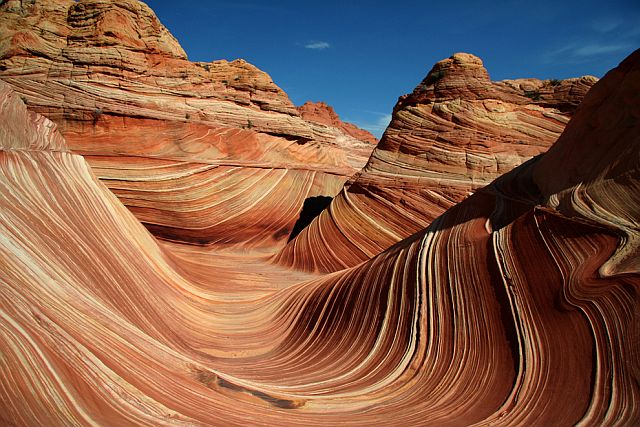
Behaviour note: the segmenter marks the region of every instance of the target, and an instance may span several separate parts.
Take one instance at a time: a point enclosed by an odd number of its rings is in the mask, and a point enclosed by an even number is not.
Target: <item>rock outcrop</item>
[[[69,0],[11,1],[0,3],[0,78],[11,85],[31,110],[41,113],[57,124],[71,151],[84,155],[99,177],[151,231],[168,239],[196,243],[227,243],[268,249],[286,242],[306,198],[317,196],[334,196],[348,178],[364,166],[373,148],[368,140],[357,140],[339,128],[304,120],[284,92],[265,73],[244,61],[190,62],[179,44],[144,3],[134,0]],[[266,216],[277,221],[264,222]]]
[[[557,81],[541,81],[533,79],[492,82],[480,59],[470,54],[459,53],[437,63],[412,93],[401,97],[394,109],[391,122],[364,169],[350,180],[328,208],[305,230],[276,256],[276,262],[305,270],[329,272],[353,266],[374,256],[395,243],[426,227],[446,210],[508,171],[548,149],[558,137],[583,97],[596,80],[593,76]]]
[[[323,102],[314,102],[308,101],[297,109],[302,117],[306,120],[323,124],[340,129],[346,134],[351,136],[361,141],[366,141],[375,145],[378,141],[374,135],[367,131],[347,122],[343,122],[332,107]]]
[[[209,253],[206,247],[159,243],[97,178],[80,155],[70,152],[52,122],[27,110],[16,95],[0,82],[0,330],[1,356],[0,419],[6,425],[307,425],[634,425],[640,422],[639,394],[640,237],[640,54],[638,50],[593,87],[554,146],[489,184],[433,221],[429,226],[356,267],[322,276],[286,270],[249,255]]]

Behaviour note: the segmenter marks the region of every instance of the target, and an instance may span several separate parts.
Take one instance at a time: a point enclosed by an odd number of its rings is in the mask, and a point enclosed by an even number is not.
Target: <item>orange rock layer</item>
[[[594,86],[555,145],[546,153],[523,164],[444,213],[424,229],[357,266],[327,275],[290,271],[258,257],[158,242],[96,177],[81,155],[70,152],[50,121],[27,111],[17,95],[0,83],[0,270],[1,420],[8,425],[420,425],[633,425],[640,422],[640,348],[639,237],[640,199],[640,54],[639,50]]]
[[[597,79],[588,77],[558,81],[525,80],[492,82],[480,59],[470,54],[459,53],[436,64],[424,80],[411,94],[401,97],[394,110],[391,122],[364,169],[351,179],[329,207],[306,229],[275,257],[276,262],[303,270],[329,272],[351,267],[376,255],[390,246],[427,226],[446,210],[520,164],[544,152],[557,139],[579,103]]]
[[[147,5],[136,0],[52,0],[33,2],[9,0],[0,4],[0,78],[12,86],[32,110],[43,114],[57,124],[72,151],[83,154],[107,185],[158,235],[189,242],[210,243],[226,240],[270,248],[284,244],[307,197],[335,195],[345,181],[365,164],[373,148],[368,140],[359,140],[343,130],[340,121],[330,125],[304,120],[285,94],[268,75],[245,61],[190,62],[180,46]],[[176,195],[177,204],[163,202],[169,193]],[[254,183],[262,179],[266,189],[256,190]],[[219,224],[221,213],[230,217],[224,226]],[[265,223],[262,218],[279,216],[276,222]],[[185,226],[184,216],[197,219]],[[258,207],[248,216],[245,211]]]
[[[332,107],[323,102],[313,102],[309,101],[297,108],[302,117],[306,120],[323,124],[341,129],[347,134],[359,140],[369,142],[373,144],[377,144],[377,140],[374,135],[367,131],[359,128],[353,124],[343,122],[335,112]]]

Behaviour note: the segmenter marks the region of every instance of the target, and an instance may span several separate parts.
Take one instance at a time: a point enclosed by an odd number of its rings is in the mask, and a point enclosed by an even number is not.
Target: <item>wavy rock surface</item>
[[[31,109],[55,121],[72,151],[83,154],[100,178],[158,236],[196,243],[241,243],[246,247],[271,247],[285,242],[307,197],[335,195],[347,178],[363,167],[373,148],[368,140],[360,141],[338,127],[304,120],[282,90],[266,74],[243,60],[190,63],[179,44],[144,3],[134,0],[84,0],[10,1],[0,4],[0,77],[17,91]],[[265,216],[277,217],[277,221],[263,222]]]
[[[97,179],[81,156],[67,151],[52,122],[27,111],[17,96],[0,84],[0,199],[2,203],[0,227],[0,340],[2,344],[0,418],[8,425],[382,425],[397,424],[420,425],[636,425],[640,420],[639,346],[640,280],[639,255],[640,125],[640,50],[595,85],[556,144],[548,152],[521,165],[446,212],[425,229],[356,267],[323,276],[288,271],[256,257],[207,253],[208,249],[157,241]]]
[[[531,79],[492,82],[480,59],[470,54],[459,53],[436,64],[426,77],[411,94],[401,97],[395,107],[390,124],[364,169],[350,180],[328,208],[306,229],[277,255],[276,262],[303,270],[329,272],[353,266],[374,256],[390,246],[427,226],[443,212],[499,176],[548,149],[558,137],[583,97],[596,80],[593,76],[559,81],[542,81]]]
[[[332,107],[323,102],[314,102],[308,101],[297,109],[302,117],[306,120],[323,124],[340,129],[346,134],[351,136],[359,140],[369,142],[375,145],[379,141],[371,133],[356,126],[350,123],[343,122],[339,117]]]
[[[428,227],[356,267],[321,276],[287,270],[251,256],[212,254],[206,248],[158,242],[93,174],[81,156],[68,152],[53,123],[26,110],[17,96],[0,83],[0,268],[1,420],[7,425],[390,425],[633,425],[640,422],[640,328],[639,204],[640,176],[640,54],[638,50],[592,89],[556,144],[546,153],[523,164],[444,213]]]

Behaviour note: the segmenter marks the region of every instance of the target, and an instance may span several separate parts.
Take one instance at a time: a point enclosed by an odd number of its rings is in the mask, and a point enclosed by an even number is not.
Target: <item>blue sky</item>
[[[275,83],[285,90],[294,104],[301,105],[307,100],[324,101],[333,106],[342,119],[368,129],[378,136],[382,134],[398,97],[413,90],[436,62],[456,52],[468,52],[480,56],[493,80],[524,77],[549,78],[565,78],[589,74],[600,77],[640,46],[640,0],[584,1],[541,0],[485,1],[337,1],[273,0],[203,1],[147,0],[165,26],[173,33],[193,61],[243,58],[271,75]]]

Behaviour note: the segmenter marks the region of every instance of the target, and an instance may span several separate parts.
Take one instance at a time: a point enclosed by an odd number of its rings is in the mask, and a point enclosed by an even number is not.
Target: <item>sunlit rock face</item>
[[[639,198],[640,182],[640,50],[594,85],[557,142],[545,153],[513,169],[441,215],[427,227],[355,267],[325,275],[289,270],[255,255],[217,252],[205,247],[158,241],[94,174],[82,156],[71,152],[51,121],[28,110],[8,86],[0,82],[0,377],[0,419],[3,424],[25,426],[112,425],[471,425],[637,425],[640,421],[640,331]]]
[[[303,270],[329,272],[353,266],[374,256],[390,246],[427,226],[446,210],[508,171],[548,149],[556,140],[586,93],[597,80],[592,76],[559,81],[526,79],[492,82],[480,58],[464,53],[458,53],[445,60],[438,62],[412,93],[401,97],[394,109],[391,122],[364,169],[350,180],[325,212],[276,256],[276,262]]]
[[[144,3],[134,0],[84,0],[80,1],[49,0],[43,1],[7,1],[0,3],[0,78],[11,85],[30,108],[54,121],[73,152],[84,155],[94,172],[151,231],[166,239],[202,244],[225,244],[269,250],[285,244],[307,197],[336,195],[346,180],[364,166],[373,148],[369,139],[359,140],[340,125],[305,121],[286,95],[265,73],[245,61],[190,62],[179,44]]]
[[[366,141],[375,145],[378,142],[374,135],[367,131],[359,128],[356,126],[350,123],[343,122],[332,107],[323,102],[313,102],[309,101],[297,108],[297,109],[303,118],[306,120],[323,124],[341,129],[344,133],[362,141]]]

